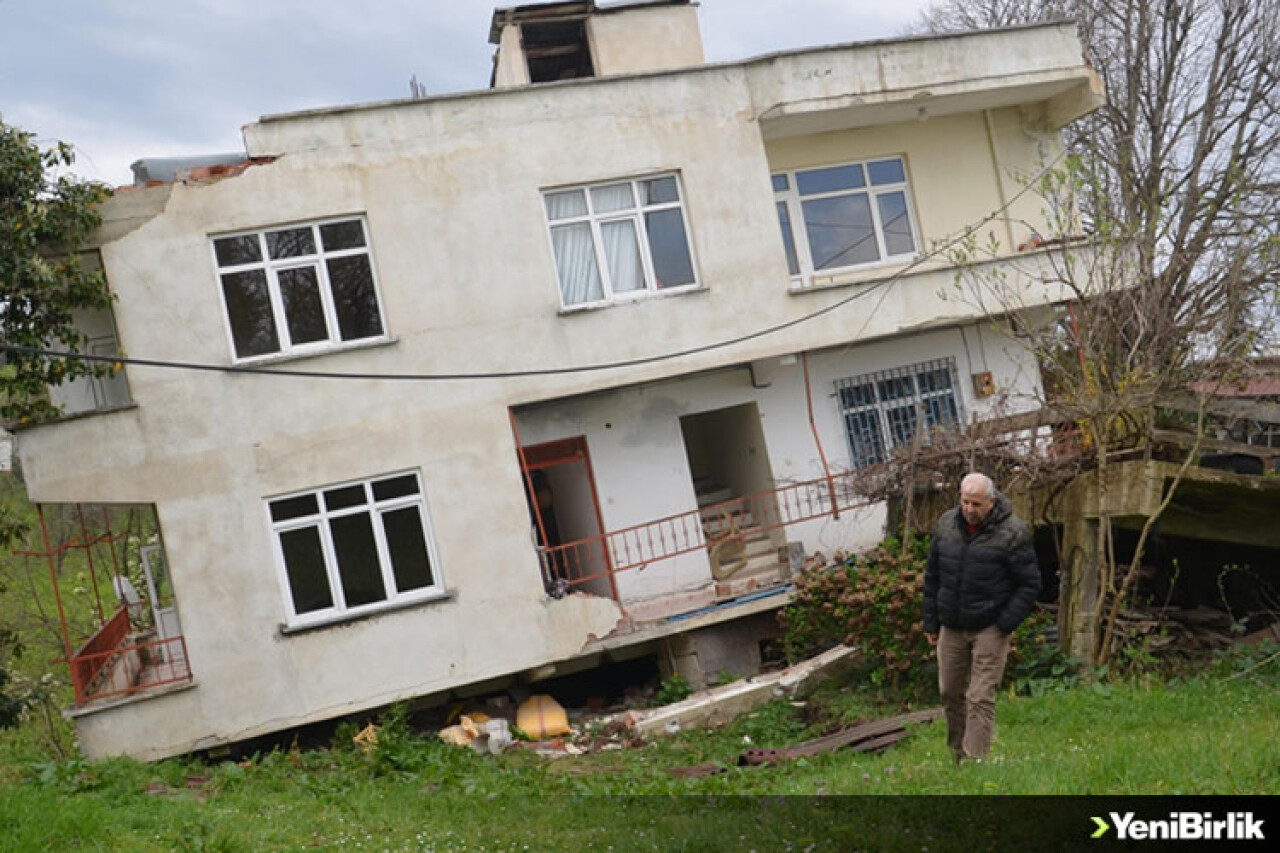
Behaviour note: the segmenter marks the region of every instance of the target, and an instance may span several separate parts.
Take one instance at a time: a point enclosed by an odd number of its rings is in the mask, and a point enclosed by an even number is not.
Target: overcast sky
[[[492,9],[521,3],[478,0],[0,0],[0,117],[48,140],[63,139],[78,148],[76,173],[113,184],[131,183],[130,163],[140,158],[243,151],[239,128],[265,114],[406,97],[413,75],[433,94],[487,88],[493,48],[487,41]],[[917,17],[926,0],[702,0],[698,16],[709,61],[736,60],[781,49],[899,36]]]

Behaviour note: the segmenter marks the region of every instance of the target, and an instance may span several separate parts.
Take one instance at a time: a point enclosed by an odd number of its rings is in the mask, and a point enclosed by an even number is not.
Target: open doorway
[[[781,546],[784,540],[774,491],[775,485],[757,405],[753,402],[683,417],[680,424],[694,487],[708,540],[712,547],[712,570],[718,580],[732,571],[721,572],[716,563],[715,541],[731,536],[741,542],[757,541],[764,551]]]
[[[542,554],[544,583],[552,597],[560,597],[572,590],[617,599],[617,594],[608,553],[601,538],[603,524],[585,435],[524,447],[522,451],[528,475],[524,480],[533,534]]]

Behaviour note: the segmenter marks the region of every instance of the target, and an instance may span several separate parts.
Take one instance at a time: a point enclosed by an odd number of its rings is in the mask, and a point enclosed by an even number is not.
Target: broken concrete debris
[[[801,698],[809,694],[816,685],[856,665],[858,658],[856,648],[840,645],[798,664],[776,672],[753,677],[699,692],[682,701],[656,709],[626,711],[620,718],[623,725],[643,735],[660,732],[673,734],[685,729],[725,724],[740,714],[780,697]]]
[[[459,746],[469,746],[479,754],[498,754],[512,746],[531,749],[544,756],[552,757],[643,746],[646,736],[662,733],[672,736],[685,729],[723,725],[743,713],[777,698],[797,699],[809,695],[817,684],[851,668],[858,661],[857,651],[849,646],[838,646],[808,660],[776,672],[756,676],[696,693],[683,701],[655,709],[635,709],[604,716],[593,714],[578,721],[588,723],[587,733],[570,725],[568,712],[549,695],[529,695],[515,710],[514,728],[533,742],[515,742],[509,708],[495,709],[493,717],[476,709],[463,714],[461,704],[446,719],[458,721],[439,730],[438,735],[444,742]],[[376,729],[368,736],[376,743]],[[587,702],[601,708],[603,701]]]

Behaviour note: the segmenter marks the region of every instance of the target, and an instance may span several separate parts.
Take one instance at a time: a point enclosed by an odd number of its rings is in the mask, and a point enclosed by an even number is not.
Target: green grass
[[[614,849],[620,850],[843,849],[856,843],[916,850],[929,845],[926,827],[951,819],[930,804],[929,821],[901,820],[914,802],[903,800],[889,826],[883,806],[860,813],[858,802],[838,799],[778,799],[775,795],[982,794],[1280,794],[1280,665],[1274,660],[1246,677],[1226,680],[1221,672],[1170,685],[1122,685],[1057,692],[1034,698],[1001,697],[994,754],[987,763],[953,767],[940,723],[922,727],[909,739],[876,756],[839,751],[774,767],[738,768],[732,761],[747,746],[784,746],[855,719],[893,713],[856,694],[829,691],[806,709],[811,723],[786,702],[775,702],[714,733],[692,732],[637,748],[550,759],[519,750],[493,759],[412,735],[393,721],[378,752],[367,756],[351,748],[262,755],[245,764],[204,765],[189,759],[143,765],[129,760],[42,762],[10,734],[0,741],[0,850],[499,850]],[[671,777],[667,768],[716,761],[727,769],[718,775],[694,779]],[[189,777],[208,779],[190,788]]]

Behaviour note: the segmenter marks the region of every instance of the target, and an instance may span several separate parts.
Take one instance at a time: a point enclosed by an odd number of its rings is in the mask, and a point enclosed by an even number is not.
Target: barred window
[[[957,378],[954,358],[934,360],[836,381],[836,394],[849,444],[851,465],[856,467],[885,462],[893,449],[912,443],[921,422],[925,429],[925,438],[934,428],[949,428],[959,423],[961,416],[960,402],[956,394]]]

